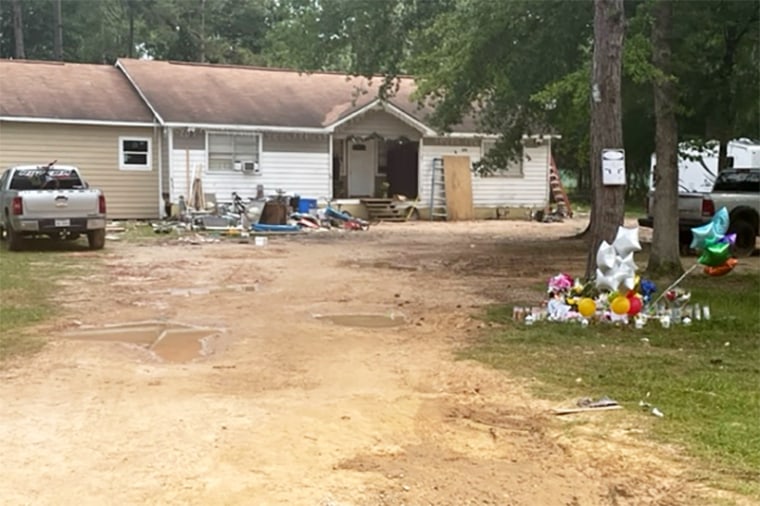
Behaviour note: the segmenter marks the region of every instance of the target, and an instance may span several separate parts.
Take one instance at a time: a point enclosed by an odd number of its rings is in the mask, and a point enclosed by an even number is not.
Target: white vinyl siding
[[[274,195],[278,189],[307,198],[331,197],[331,185],[330,181],[331,165],[328,148],[329,137],[325,135],[273,134],[263,134],[259,161],[261,174],[248,174],[232,170],[228,171],[208,170],[206,164],[210,158],[205,150],[189,149],[174,149],[171,159],[171,200],[176,202],[180,195],[187,196],[188,183],[192,184],[193,174],[202,177],[204,193],[213,193],[218,202],[230,202],[232,192],[236,192],[244,199],[255,197],[258,185],[262,185],[266,196]]]
[[[523,148],[522,177],[481,177],[473,173],[472,186],[474,207],[491,207],[506,206],[523,207],[544,206],[548,201],[548,156],[549,148],[548,144]],[[423,206],[429,206],[433,160],[448,155],[465,155],[470,157],[471,163],[479,161],[481,157],[481,145],[455,145],[455,138],[444,142],[433,140],[437,145],[429,145],[428,139],[424,139],[420,159],[421,164],[419,172],[420,199]]]
[[[514,160],[510,160],[509,165],[505,168],[501,168],[497,169],[486,177],[524,177],[523,164],[522,156],[520,159]],[[482,143],[482,157],[487,156],[491,149],[493,149],[497,141],[492,139],[484,139]]]
[[[143,127],[124,127],[5,122],[0,122],[0,168],[21,164],[45,164],[55,160],[59,163],[79,167],[83,177],[90,185],[103,190],[107,203],[108,217],[112,219],[153,219],[159,217],[158,170],[128,171],[120,170],[120,155],[119,150],[120,138],[150,138],[152,146],[158,145],[157,138],[161,131]],[[157,150],[152,149],[151,164],[157,165]]]

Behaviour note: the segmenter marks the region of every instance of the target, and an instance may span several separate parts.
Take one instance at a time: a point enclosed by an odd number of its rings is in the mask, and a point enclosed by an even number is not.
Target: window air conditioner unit
[[[260,166],[257,162],[251,161],[241,161],[242,168],[242,172],[246,174],[250,174],[255,175],[261,174]]]

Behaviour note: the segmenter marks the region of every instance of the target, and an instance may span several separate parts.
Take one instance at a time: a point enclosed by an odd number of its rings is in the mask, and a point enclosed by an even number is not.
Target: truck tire
[[[105,237],[106,233],[105,229],[98,229],[96,230],[92,230],[87,232],[88,245],[91,250],[99,250],[104,248],[105,244]]]
[[[15,232],[9,224],[5,229],[7,236],[7,246],[9,251],[19,251],[23,249],[24,243],[24,239],[22,234]]]
[[[738,256],[748,256],[752,254],[755,248],[755,244],[757,232],[750,221],[740,219],[731,222],[728,232],[729,234],[734,233],[736,234],[736,242],[734,248],[734,253]]]

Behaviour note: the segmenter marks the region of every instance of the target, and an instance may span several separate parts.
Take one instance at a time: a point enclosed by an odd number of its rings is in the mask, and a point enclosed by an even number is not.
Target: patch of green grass
[[[641,330],[607,324],[593,324],[584,329],[579,324],[539,322],[529,327],[512,322],[512,307],[491,307],[486,312],[485,319],[505,324],[503,328],[491,332],[466,352],[465,356],[526,377],[535,377],[543,382],[539,394],[554,398],[610,396],[641,418],[641,425],[650,427],[654,437],[684,445],[691,453],[704,461],[707,469],[723,483],[734,482],[733,488],[760,494],[760,488],[751,483],[760,483],[760,277],[757,273],[740,275],[734,273],[724,278],[695,277],[688,280],[693,302],[710,305],[713,317],[710,321],[696,321],[690,326],[675,325],[666,330],[654,321]],[[651,403],[665,414],[665,418],[656,418],[638,406],[640,400]]]
[[[55,315],[58,308],[52,302],[52,298],[56,291],[56,281],[63,275],[72,273],[73,261],[67,252],[51,251],[36,251],[10,252],[0,248],[0,362],[15,355],[37,351],[44,345],[44,339],[28,331],[29,326],[40,323]]]
[[[156,240],[160,238],[164,238],[169,235],[177,235],[173,231],[169,234],[156,234],[150,223],[144,222],[135,222],[130,221],[121,223],[125,229],[124,233],[114,234],[121,236],[122,240],[129,242],[148,242]]]

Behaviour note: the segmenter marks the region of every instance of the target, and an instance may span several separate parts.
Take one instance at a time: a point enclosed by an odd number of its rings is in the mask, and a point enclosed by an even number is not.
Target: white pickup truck
[[[106,202],[103,193],[98,189],[90,188],[88,183],[83,179],[77,167],[66,165],[57,165],[53,163],[40,166],[17,166],[6,169],[0,177],[0,238],[6,240],[10,250],[17,251],[23,248],[26,239],[41,236],[45,236],[55,239],[76,239],[82,234],[86,234],[90,249],[103,249],[105,242],[106,214]]]
[[[737,254],[750,254],[755,250],[756,237],[760,232],[760,168],[736,168],[723,170],[716,179],[711,191],[707,193],[680,193],[678,202],[679,222],[679,243],[685,249],[692,239],[691,229],[707,223],[716,211],[724,207],[728,210],[730,218],[729,233],[737,234],[735,248]],[[650,212],[647,217],[638,220],[641,226],[653,227],[653,219]],[[648,209],[651,210],[651,195]]]

